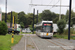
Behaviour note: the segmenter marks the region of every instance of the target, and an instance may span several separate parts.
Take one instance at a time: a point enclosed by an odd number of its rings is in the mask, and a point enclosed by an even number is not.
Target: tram
[[[34,26],[36,30],[35,32],[37,33],[35,34],[41,37],[43,37],[52,38],[53,36],[53,21],[41,21],[41,22],[34,25]]]

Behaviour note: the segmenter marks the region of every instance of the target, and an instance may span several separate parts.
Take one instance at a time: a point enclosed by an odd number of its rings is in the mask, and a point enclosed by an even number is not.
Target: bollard
[[[13,15],[13,20],[12,31],[12,36],[11,43],[14,43],[14,17]]]
[[[14,34],[12,34],[12,38],[11,43],[14,43]]]

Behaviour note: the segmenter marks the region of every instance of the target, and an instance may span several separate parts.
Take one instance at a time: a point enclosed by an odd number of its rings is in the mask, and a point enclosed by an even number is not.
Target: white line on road
[[[26,50],[26,33],[25,35],[25,50]]]

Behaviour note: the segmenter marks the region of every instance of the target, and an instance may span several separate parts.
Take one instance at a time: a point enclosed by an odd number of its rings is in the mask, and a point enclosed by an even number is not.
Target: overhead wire
[[[59,3],[60,0],[58,0],[50,9],[54,8],[54,6],[58,3]],[[31,10],[32,6],[29,6],[28,12]],[[48,5],[52,3],[52,2],[56,0],[51,0]],[[31,1],[30,3],[32,4],[32,0]],[[47,7],[48,6],[44,7],[47,8]],[[42,2],[41,1],[41,3],[42,3]]]
[[[61,0],[58,0],[50,9],[54,8],[54,6]]]
[[[54,0],[51,0],[48,5],[53,1]],[[47,8],[47,7],[48,6],[44,7]]]

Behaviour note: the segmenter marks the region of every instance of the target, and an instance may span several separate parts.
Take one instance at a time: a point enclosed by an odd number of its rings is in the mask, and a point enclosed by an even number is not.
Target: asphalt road
[[[31,34],[25,34],[27,35],[23,34],[24,35],[20,41],[19,43],[12,47],[12,50],[75,50],[75,40],[71,40],[63,39],[57,39],[55,38],[51,39],[45,38],[41,38],[37,36],[34,34],[35,35]]]

